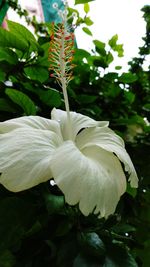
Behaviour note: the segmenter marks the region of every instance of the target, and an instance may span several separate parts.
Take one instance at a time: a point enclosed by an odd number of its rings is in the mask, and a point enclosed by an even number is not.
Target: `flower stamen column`
[[[73,139],[72,134],[72,124],[70,116],[70,111],[68,98],[67,91],[67,86],[69,82],[72,78],[72,73],[71,71],[74,66],[71,62],[73,57],[74,51],[73,49],[74,45],[74,35],[70,30],[70,29],[67,24],[67,1],[65,5],[65,10],[63,11],[58,10],[59,15],[62,19],[62,23],[58,25],[53,25],[53,35],[51,36],[50,47],[50,52],[49,57],[50,63],[50,67],[49,69],[53,72],[49,75],[52,77],[55,77],[57,80],[62,89],[64,97],[66,111],[67,113],[68,138],[71,140]]]

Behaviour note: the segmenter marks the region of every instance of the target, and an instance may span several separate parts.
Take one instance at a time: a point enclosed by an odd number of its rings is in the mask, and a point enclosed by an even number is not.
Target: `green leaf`
[[[33,101],[25,94],[19,91],[14,89],[9,89],[8,87],[5,92],[12,101],[20,106],[24,111],[26,115],[35,115],[36,113],[36,107]]]
[[[113,50],[115,49],[117,41],[118,41],[118,35],[117,34],[113,36],[108,42],[108,43]]]
[[[13,108],[10,102],[9,100],[8,102],[8,100],[4,98],[0,98],[0,110],[2,111],[11,112],[15,112],[16,110],[17,109]]]
[[[10,32],[6,30],[1,27],[0,28],[0,46],[3,47],[8,47],[15,48],[22,51],[27,51],[29,46],[28,46],[27,42],[26,42],[21,38]]]
[[[93,56],[91,57],[93,61],[93,63],[96,67],[100,67],[104,68],[104,69],[108,67],[108,64],[105,57],[99,56]]]
[[[49,55],[49,50],[50,44],[48,43],[46,43],[42,45],[41,48],[42,48],[44,52],[43,56],[39,56],[37,61],[37,65],[44,67],[47,67],[48,68],[50,64],[48,59]]]
[[[123,57],[124,56],[124,52],[123,45],[121,44],[117,44],[119,45],[116,45],[115,49],[113,50],[117,52],[119,57]]]
[[[133,74],[129,72],[130,73],[123,73],[119,78],[118,76],[118,81],[124,83],[131,83],[135,82],[138,78],[136,74]]]
[[[40,90],[38,94],[39,94],[39,97],[43,103],[44,103],[50,107],[50,106],[55,107],[60,107],[61,103],[61,98],[60,94],[57,90],[50,88],[52,89],[46,90],[48,91]]]
[[[8,20],[7,22],[9,29],[11,32],[12,33],[18,37],[25,42],[26,42],[27,46],[31,46],[32,48],[32,50],[37,50],[39,46],[33,34],[24,26],[23,25],[13,21]]]
[[[134,199],[136,197],[137,193],[137,188],[133,188],[129,185],[131,184],[127,184],[127,190],[126,190],[128,194],[132,196]]]
[[[66,219],[62,219],[61,222],[61,224],[59,224],[56,230],[56,236],[60,236],[58,237],[63,236],[64,236],[68,233],[69,233],[72,227],[72,223],[68,223],[68,219],[66,216]]]
[[[80,233],[82,234],[78,236],[79,243],[82,251],[84,254],[89,255],[100,258],[105,252],[105,246],[103,242],[97,234],[98,233],[92,232],[90,233]]]
[[[39,232],[40,231],[42,227],[40,222],[38,220],[34,222],[30,229],[26,231],[25,236],[25,237],[29,237]]]
[[[75,0],[75,5],[80,4],[84,4],[95,0]]]
[[[64,200],[64,196],[59,196],[48,193],[49,194],[44,194],[44,198],[46,203],[47,211],[48,209],[48,214],[52,214],[56,213],[57,214],[61,213],[62,209],[63,210],[65,202]]]
[[[117,34],[115,35],[110,39],[108,43],[113,50],[113,51],[117,52],[119,57],[122,57],[124,52],[123,47],[123,45],[121,44],[117,44],[118,39],[118,35]]]
[[[86,14],[90,11],[90,7],[88,3],[85,3],[84,6],[84,10]]]
[[[89,58],[90,57],[90,53],[83,49],[76,49],[75,52],[74,62],[76,63],[76,62],[84,60],[82,59],[84,58]]]
[[[15,258],[9,250],[4,250],[0,251],[0,266],[3,267],[13,267],[15,264]]]
[[[95,44],[95,48],[98,53],[103,56],[106,56],[105,43],[102,42],[98,40],[94,40],[93,43]]]
[[[13,65],[17,64],[18,60],[18,58],[15,52],[10,49],[6,48],[0,47],[0,61],[6,61]]]
[[[131,125],[131,126],[135,124],[135,125],[139,125],[137,124],[144,126],[145,126],[145,122],[143,118],[144,117],[142,117],[138,115],[134,115],[129,118],[124,118],[118,119],[118,123],[124,125],[129,125],[127,126]]]
[[[144,105],[143,108],[144,109],[148,111],[150,111],[150,103],[148,103]]]
[[[102,266],[99,261],[92,258],[87,257],[89,256],[86,257],[80,254],[78,254],[73,263],[73,267],[100,267]]]
[[[117,70],[121,70],[122,68],[122,66],[116,66],[115,69]]]
[[[3,82],[5,80],[6,74],[5,72],[0,69],[0,82]]]
[[[89,18],[91,17],[87,17],[84,19],[84,23],[85,22],[87,26],[89,26],[93,25],[93,21]]]
[[[23,237],[26,231],[26,230],[30,228],[30,225],[34,219],[34,217],[32,205],[30,202],[26,202],[20,198],[16,197],[8,197],[1,200],[0,201],[0,238],[0,251],[16,245]]]
[[[119,260],[115,259],[117,260],[115,260],[109,257],[106,257],[105,262],[103,266],[104,267],[138,267],[138,266],[133,257],[129,254],[124,258],[121,257],[121,253],[120,256],[118,253],[118,256]]]
[[[106,61],[108,65],[113,62],[114,58],[111,52],[109,52],[106,57]]]
[[[124,91],[124,93],[125,97],[130,104],[132,104],[134,102],[135,98],[135,94],[129,91]]]
[[[134,267],[138,267],[138,266],[135,260],[131,254],[130,254],[128,250],[124,245],[122,242],[118,242],[114,240],[114,244],[111,244],[109,248],[109,250],[107,250],[107,255],[105,259],[105,261],[103,267]]]
[[[115,79],[118,79],[118,73],[114,72],[110,72],[106,74],[105,73],[104,79],[111,82],[114,82]]]
[[[123,234],[131,232],[135,232],[136,230],[137,229],[133,226],[128,224],[122,223],[123,224],[119,224],[112,227],[112,228],[114,232],[119,234]]]
[[[90,28],[84,27],[81,29],[87,34],[91,36],[92,36],[92,32],[88,29]]]
[[[47,69],[38,65],[33,65],[31,66],[25,67],[24,70],[25,73],[30,79],[35,80],[36,80],[42,83],[46,81],[49,77],[49,73]]]
[[[79,94],[81,95],[77,97],[77,101],[81,102],[83,104],[89,104],[95,102],[95,100],[99,97],[97,96],[93,95]]]
[[[108,91],[105,92],[105,96],[106,95],[110,97],[115,98],[120,94],[121,90],[121,88],[116,84],[113,83],[108,86]]]

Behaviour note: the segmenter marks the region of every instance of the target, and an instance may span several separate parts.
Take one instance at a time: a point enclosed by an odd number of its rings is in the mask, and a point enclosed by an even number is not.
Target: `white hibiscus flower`
[[[107,217],[114,212],[121,195],[126,191],[126,178],[121,163],[122,162],[126,171],[129,175],[129,180],[132,187],[138,187],[138,179],[133,165],[130,158],[125,149],[123,140],[108,128],[108,122],[98,122],[86,116],[74,112],[70,112],[67,91],[67,84],[72,78],[72,71],[73,65],[71,64],[73,52],[73,34],[68,30],[67,21],[67,12],[65,12],[63,18],[62,25],[54,27],[54,34],[51,42],[50,55],[50,70],[53,72],[50,77],[55,77],[62,88],[66,111],[52,109],[51,120],[36,116],[23,117],[3,122],[0,123],[0,183],[5,186],[8,190],[15,192],[25,190],[53,178],[57,185],[64,194],[66,202],[71,205],[79,204],[79,208],[84,215],[88,215],[93,212],[101,217]],[[67,4],[64,9],[67,11]]]
[[[74,112],[70,112],[70,122],[72,126],[72,137],[71,141],[68,132],[68,127],[67,112],[53,108],[50,120],[37,116],[33,116],[23,117],[6,121],[0,123],[0,183],[5,186],[8,190],[15,192],[22,191],[53,178],[57,185],[64,194],[66,202],[71,205],[79,203],[79,207],[84,216],[94,212],[96,214],[100,212],[100,217],[107,217],[114,212],[121,195],[126,191],[126,178],[120,162],[121,161],[129,175],[129,180],[132,187],[138,187],[138,179],[133,165],[130,158],[125,149],[123,140],[108,127],[108,122],[98,122],[86,116]]]

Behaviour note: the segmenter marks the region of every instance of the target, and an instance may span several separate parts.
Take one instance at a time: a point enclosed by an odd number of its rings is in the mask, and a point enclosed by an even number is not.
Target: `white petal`
[[[98,127],[94,128],[86,129],[80,133],[79,134],[76,139],[77,146],[78,146],[80,150],[81,150],[92,145],[95,145],[100,147],[110,152],[111,152],[115,153],[120,160],[120,161],[124,163],[125,167],[125,169],[129,174],[130,175],[129,180],[131,184],[131,187],[138,187],[138,180],[136,172],[132,162],[129,156],[124,147],[124,142],[121,137],[120,137],[113,132],[110,128],[106,127]]]
[[[84,215],[88,215],[90,213],[95,209],[95,213],[101,213],[100,216],[102,217],[106,217],[110,214],[114,213],[117,204],[119,200],[121,195],[125,192],[126,186],[126,179],[124,174],[120,163],[116,156],[112,153],[95,146],[96,147],[85,148],[82,154],[74,144],[74,143],[70,141],[66,141],[63,145],[56,149],[51,162],[51,169],[56,183],[65,195],[66,202],[72,205],[79,203],[79,207],[81,211]]]
[[[0,122],[0,133],[5,133],[13,130],[19,128],[26,127],[26,128],[28,127],[36,129],[40,129],[53,131],[58,134],[60,135],[60,130],[59,123],[56,121],[51,120],[38,116],[23,116],[25,117],[21,117],[13,119],[12,119],[2,122]]]
[[[83,115],[79,113],[74,112],[70,112],[70,115],[72,124],[72,128],[73,140],[75,140],[75,138],[78,132],[82,129],[87,127],[91,127],[100,126],[98,127],[108,126],[109,122],[105,121],[103,121],[99,122],[92,119],[87,116]],[[54,120],[58,121],[60,124],[61,129],[64,140],[68,140],[69,138],[68,134],[67,121],[67,115],[66,111],[64,111],[57,109],[54,108],[51,113],[51,118]]]
[[[16,192],[24,190],[32,187],[38,184],[47,180],[52,177],[50,166],[50,161],[54,151],[56,147],[62,143],[62,140],[55,133],[50,131],[37,129],[27,128],[19,128],[8,133],[2,134],[0,136],[0,173],[2,173],[0,177],[0,183],[4,185],[8,190]]]

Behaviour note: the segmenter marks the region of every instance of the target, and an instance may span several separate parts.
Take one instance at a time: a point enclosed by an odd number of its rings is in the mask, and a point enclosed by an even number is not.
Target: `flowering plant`
[[[67,3],[65,0],[65,10],[59,13],[62,18],[62,25],[54,27],[54,34],[52,38],[50,50],[50,65],[51,77],[55,77],[62,88],[65,103],[66,111],[53,108],[50,120],[37,116],[22,117],[6,121],[0,123],[0,173],[1,171],[0,181],[5,187],[11,191],[16,192],[27,189],[53,178],[57,185],[64,194],[66,202],[71,205],[79,204],[79,208],[84,215],[88,215],[93,212],[100,217],[107,217],[114,212],[121,195],[126,191],[126,182],[125,171],[129,176],[129,181],[132,187],[138,187],[138,179],[133,165],[130,158],[125,149],[123,140],[108,127],[109,123],[105,121],[99,122],[81,114],[74,112],[70,112],[67,90],[67,84],[72,78],[72,56],[74,52],[73,47],[73,35],[67,25]],[[57,8],[57,4],[53,7]]]

